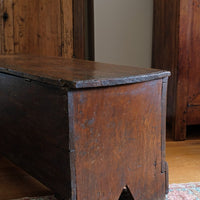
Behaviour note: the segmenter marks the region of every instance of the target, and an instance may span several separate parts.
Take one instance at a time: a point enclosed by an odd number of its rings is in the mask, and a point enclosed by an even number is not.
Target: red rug
[[[170,186],[169,193],[166,197],[166,200],[200,200],[200,183],[187,183],[183,184],[171,184]],[[27,197],[19,199],[15,199],[18,200],[58,200],[54,197],[52,196],[49,196],[45,197]]]

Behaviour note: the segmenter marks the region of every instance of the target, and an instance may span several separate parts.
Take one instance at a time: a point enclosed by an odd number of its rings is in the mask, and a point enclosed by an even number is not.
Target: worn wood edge
[[[71,127],[71,123],[68,123],[67,125],[68,141],[68,145],[67,149],[69,157],[69,165],[68,172],[70,176],[70,180],[68,182],[70,183],[70,187],[68,184],[67,187],[67,193],[66,195],[69,200],[71,198],[73,200],[74,192],[74,188],[76,188],[76,184],[75,175],[76,175],[74,169],[75,171],[74,162],[74,152],[72,148],[71,147],[71,132],[72,128]],[[67,91],[66,90],[64,94],[65,98],[65,114],[66,112],[68,122],[72,120],[72,119],[69,114],[70,110],[71,99],[69,97],[69,92]],[[75,190],[75,194],[76,196],[76,192]]]
[[[168,77],[166,77],[162,79],[162,87],[161,104],[161,173],[165,173],[165,193],[166,195],[169,191],[168,171],[168,164],[165,159],[166,159],[166,123],[167,99],[167,95],[168,81]]]
[[[68,81],[64,81],[61,79],[54,79],[46,77],[42,77],[28,74],[22,72],[18,72],[18,71],[5,68],[0,67],[0,73],[11,75],[18,77],[27,79],[31,81],[37,81],[39,82],[48,84],[56,86],[63,87],[74,88],[73,82]]]
[[[161,78],[170,76],[170,72],[166,71],[157,71],[159,72],[154,72],[142,75],[136,75],[127,77],[111,78],[95,80],[94,79],[89,80],[77,81],[75,83],[75,87],[77,88],[81,88],[98,87],[102,87],[120,85],[131,84],[140,82],[144,82],[158,79],[162,79]]]
[[[165,156],[166,146],[165,147],[166,139],[166,116],[167,100],[167,91],[168,77],[164,77],[166,78],[163,78],[162,83],[162,87],[161,104],[161,121],[162,119],[161,124],[161,148],[162,156],[161,171],[162,173],[165,172],[166,168],[165,170],[166,163],[165,165],[165,158],[166,154]]]
[[[69,125],[68,129],[69,133],[69,151],[70,163],[71,181],[71,200],[76,200],[77,198],[77,192],[76,179],[76,175],[75,158],[75,154],[76,154],[74,142],[73,135],[74,137],[74,126],[73,115],[74,111],[73,108],[74,108],[73,104],[74,104],[73,100],[73,96],[71,92],[70,91],[67,93],[68,109],[68,115]]]
[[[190,23],[191,25],[192,23],[192,15],[188,16],[187,12],[188,13],[192,12],[193,2],[194,1],[179,1],[178,14],[179,12],[179,30],[178,34],[179,42],[178,63],[177,67],[176,86],[175,113],[175,117],[172,125],[174,133],[173,133],[175,142],[176,141],[184,141],[186,138],[187,115],[188,91],[189,67],[184,67],[186,66],[190,66],[190,60],[188,52],[189,50],[188,44],[190,43],[188,39],[188,32],[186,31],[182,31],[180,27],[188,27]]]
[[[171,73],[167,71],[159,71],[141,75],[136,75],[128,77],[110,78],[94,80],[96,79],[87,80],[73,81],[72,81],[60,79],[57,79],[53,77],[42,77],[25,73],[14,70],[7,68],[0,67],[0,73],[10,74],[11,75],[37,81],[46,83],[62,87],[66,87],[70,89],[92,88],[97,87],[105,87],[119,85],[131,84],[140,82],[144,82],[162,78],[170,76]],[[6,66],[9,67],[9,66],[10,65]]]

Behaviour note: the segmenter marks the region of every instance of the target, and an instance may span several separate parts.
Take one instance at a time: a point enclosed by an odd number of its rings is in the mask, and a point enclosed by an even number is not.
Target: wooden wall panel
[[[2,48],[3,40],[3,20],[0,20],[0,54],[2,54],[2,52],[3,46]],[[3,2],[0,0],[0,17],[4,16],[3,15]]]
[[[7,12],[9,17],[4,23],[2,17],[0,24],[2,24],[0,31],[1,37],[1,43],[2,53],[7,54],[13,53],[28,54],[46,56],[62,56],[70,58],[73,56],[73,11],[72,0],[36,0],[32,1],[22,0],[1,0],[2,14],[3,16],[3,12]]]
[[[73,0],[73,15],[74,33],[73,38],[74,36],[74,57],[89,60],[94,60],[94,7],[93,3],[94,4],[93,0]]]
[[[86,55],[85,52],[85,48],[84,48],[86,44],[85,43],[85,23],[84,23],[86,11],[84,7],[84,0],[74,0],[73,3],[73,8],[74,16],[73,20],[74,26],[74,56],[75,58],[79,58],[84,59]]]
[[[38,21],[36,13],[37,12],[36,1],[31,1],[32,2],[31,9],[29,8],[30,4],[30,2],[29,1],[15,0],[14,1],[14,27],[15,31],[14,35],[15,45],[15,53],[32,53],[34,54],[37,49],[38,48],[35,49],[37,42],[36,38],[34,37],[37,33],[37,23]],[[30,27],[34,27],[34,28],[29,31]]]
[[[61,10],[62,24],[61,22],[62,30],[62,56],[67,58],[71,58],[73,55],[73,9],[72,0],[61,0]]]
[[[2,17],[3,11],[8,13],[8,19],[5,23],[1,17],[0,21],[0,27],[1,43],[0,43],[2,51],[0,53],[9,54],[17,53],[24,54],[28,54],[46,56],[62,56],[68,58],[76,57],[77,58],[94,60],[94,25],[93,0],[36,0],[32,1],[26,0],[0,0],[2,9]]]
[[[60,0],[47,0],[49,1],[43,0],[38,0],[39,6],[40,4],[39,11],[39,17],[38,21],[40,22],[38,23],[39,29],[39,43],[41,51],[41,55],[50,55],[54,56],[55,55],[62,56],[61,41],[61,9]]]
[[[47,0],[49,1],[41,0],[28,1],[20,0],[15,0],[14,7],[14,20],[15,38],[14,36],[15,44],[15,53],[26,53],[45,56],[62,56],[61,49],[61,35],[60,4],[60,0]]]
[[[5,22],[4,20],[3,27],[4,25],[3,35],[4,37],[2,46],[3,45],[4,45],[2,51],[3,53],[8,54],[13,54],[14,52],[14,36],[13,19],[13,0],[5,0],[7,1],[2,1],[3,7],[3,13],[9,13],[8,19]]]

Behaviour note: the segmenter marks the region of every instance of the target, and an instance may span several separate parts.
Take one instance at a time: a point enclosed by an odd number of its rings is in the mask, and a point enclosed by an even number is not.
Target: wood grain
[[[73,56],[73,5],[72,0],[61,0],[61,16],[62,24],[61,22],[62,30],[62,56],[66,58],[72,58]]]
[[[166,155],[166,159],[169,165],[169,169],[170,173],[169,174],[169,178],[170,184],[177,183],[199,182],[200,178],[200,172],[199,174],[200,166],[200,156],[199,158],[200,152],[200,148],[199,131],[199,127],[197,127],[196,131],[196,135],[198,139],[194,139],[194,138],[180,142],[170,141],[169,140],[166,144],[167,148]],[[195,133],[194,128],[192,132],[189,129],[189,134],[191,134]]]
[[[166,102],[167,96],[168,78],[169,77],[166,77],[162,79],[162,88],[161,105],[161,161],[162,159],[161,168],[161,172],[164,173],[165,173],[165,189],[166,195],[169,191],[169,177],[168,164],[165,159],[166,155],[166,120],[167,104],[167,100]]]
[[[70,127],[71,139],[70,147],[75,152],[71,154],[76,176],[71,176],[76,183],[74,190],[75,194],[77,200],[90,199],[99,199],[103,200],[112,199],[118,199],[124,187],[127,185],[135,199],[146,200],[158,200],[165,199],[165,173],[161,173],[162,158],[160,153],[162,144],[161,143],[161,116],[162,114],[161,105],[162,79],[148,82],[118,87],[96,89],[68,92],[69,104]]]
[[[2,54],[3,48],[3,42],[4,44],[3,39],[4,39],[3,34],[4,36],[3,31],[3,1],[0,1],[0,54]]]
[[[66,198],[70,196],[70,168],[68,142],[69,144],[68,132],[67,99],[65,90],[31,81],[13,76],[2,74],[0,74],[0,114],[0,128],[1,132],[0,137],[0,152],[19,166],[50,188],[56,193]]]
[[[48,2],[44,0],[27,1],[21,0],[15,0],[14,9],[15,38],[15,53],[26,53],[30,54],[37,55],[61,56],[61,25],[60,8],[61,8],[60,4],[60,0],[49,0]]]
[[[170,72],[152,69],[110,65],[75,59],[67,59],[59,57],[44,57],[16,55],[5,55],[0,57],[0,147],[0,152],[55,192],[59,199],[70,199],[74,200],[95,199],[105,200],[110,199],[119,199],[121,193],[127,185],[135,199],[146,200],[165,200],[165,194],[168,190],[168,171],[165,159],[165,138],[166,99],[167,79]]]
[[[176,85],[177,79],[177,73],[178,57],[179,55],[177,49],[179,45],[178,32],[179,34],[179,15],[178,13],[180,4],[179,0],[170,0],[166,1],[154,0],[154,19],[153,34],[153,38],[152,67],[155,68],[167,70],[171,71],[171,77],[169,77],[168,92],[167,120],[170,125],[174,127],[174,119],[176,115],[176,97],[177,89]],[[175,134],[174,129],[168,133],[167,137],[174,138]]]
[[[192,107],[188,107],[187,114],[187,124],[190,125],[196,125],[200,124],[200,106],[190,106]]]
[[[193,26],[189,24],[188,25],[188,30],[190,27],[190,34],[187,39],[190,40],[190,51],[188,52],[189,54],[190,60],[189,66],[193,66],[192,67],[188,67],[188,82],[193,84],[189,84],[188,87],[188,104],[193,105],[194,105],[194,102],[196,106],[199,105],[200,107],[200,89],[199,91],[200,85],[200,78],[199,73],[200,75],[200,69],[199,65],[200,59],[199,54],[200,50],[200,46],[198,45],[200,42],[199,32],[200,28],[200,20],[199,22],[200,14],[200,2],[198,1],[193,1],[193,4],[191,5],[192,15],[189,17],[191,18],[189,22],[191,22],[194,24]]]
[[[39,7],[36,1],[31,1],[15,0],[14,3],[14,24],[15,30],[14,37],[15,53],[30,53],[34,54],[38,53],[39,55],[39,49],[37,48],[38,44],[37,36],[38,26],[38,15],[37,15]],[[30,8],[31,5],[31,10]]]
[[[161,103],[162,107],[161,114],[162,114],[161,118],[162,122],[161,120],[162,125],[161,126],[162,128],[161,133],[162,131],[161,135],[162,137],[161,139],[162,143],[161,141],[162,157],[162,170],[160,171],[164,172],[168,170],[166,170],[165,153],[166,149],[165,143],[166,139],[166,115],[167,101],[166,103],[167,93],[168,77],[164,77],[166,78],[163,78],[162,83],[162,92],[161,101],[162,101]]]
[[[9,54],[17,53],[24,54],[28,54],[44,56],[62,56],[66,58],[71,58],[73,57],[85,59],[86,51],[91,55],[87,58],[94,58],[94,39],[93,35],[94,29],[92,23],[94,17],[93,12],[93,6],[88,5],[88,9],[87,6],[86,1],[58,0],[36,0],[32,1],[16,0],[1,0],[2,12],[8,12],[8,20],[4,22],[1,20],[0,24],[1,28],[0,33],[1,33],[2,41],[1,48],[4,49],[2,53]],[[87,18],[87,9],[90,14],[90,21]],[[91,27],[89,32],[86,30],[88,29],[87,24]]]
[[[18,167],[0,155],[0,189],[1,187],[0,194],[0,199],[5,200],[17,199],[22,198],[29,196],[29,197],[46,196],[54,194],[50,191],[50,190],[28,174]]]
[[[175,134],[175,140],[182,140],[186,139],[187,111],[188,89],[188,76],[191,56],[190,55],[191,31],[192,17],[193,13],[192,8],[192,1],[184,0],[180,1],[180,19],[179,40],[179,60],[177,82],[177,94],[176,107],[175,128],[174,126]]]
[[[42,0],[27,1],[21,0],[2,0],[1,5],[3,11],[8,13],[8,20],[2,24],[2,28],[1,32],[3,53],[7,54],[20,53],[45,56],[45,55],[52,56],[62,56],[70,58],[73,56],[73,19],[72,0],[48,0],[50,1]]]
[[[73,9],[74,15],[73,21],[74,23],[74,57],[77,58],[81,59],[85,59],[86,54],[85,49],[85,45],[86,45],[85,41],[86,33],[86,22],[85,24],[86,16],[85,1],[83,0],[75,0],[73,1],[73,5],[74,11]]]
[[[106,64],[89,61],[80,60],[76,59],[67,59],[55,57],[39,57],[35,56],[19,55],[12,56],[0,56],[0,72],[11,74],[22,77],[47,83],[61,86],[65,86],[69,88],[80,88],[101,87],[117,85],[128,84],[158,79],[171,75],[166,71],[158,70],[154,69],[144,68]]]
[[[168,95],[168,107],[167,111],[168,121],[172,128],[170,137],[176,140],[182,140],[186,139],[186,125],[200,123],[200,120],[198,116],[199,112],[198,112],[200,104],[199,92],[200,82],[199,76],[200,72],[199,62],[200,62],[199,54],[200,50],[199,44],[200,40],[199,35],[200,25],[199,21],[200,13],[199,1],[197,0],[192,1],[186,0],[164,1],[154,0],[154,31],[153,54],[153,60],[152,65],[156,68],[166,69],[171,71],[172,75],[169,80]],[[196,106],[197,111],[194,111],[196,107],[188,108],[192,106]],[[193,118],[190,114],[193,109],[193,114]]]
[[[187,40],[189,40],[188,45],[189,51],[186,53],[188,53],[189,61],[188,66],[187,77],[188,81],[186,82],[188,86],[188,94],[187,98],[188,110],[187,124],[200,124],[200,72],[200,68],[199,64],[200,60],[199,55],[200,49],[199,45],[200,41],[199,32],[200,34],[200,24],[199,20],[200,16],[200,5],[199,1],[193,1],[193,3],[191,6],[192,14],[190,17],[190,21],[188,22],[188,30],[190,30],[191,31],[189,37],[187,34]],[[192,21],[193,25],[193,26],[190,24]]]
[[[6,1],[3,2],[4,9],[3,7],[4,13],[9,13],[8,18],[5,22],[4,20],[4,32],[3,30],[4,44],[3,53],[6,54],[13,54],[14,52],[14,24],[13,17],[14,12],[13,7],[13,0],[8,0]]]

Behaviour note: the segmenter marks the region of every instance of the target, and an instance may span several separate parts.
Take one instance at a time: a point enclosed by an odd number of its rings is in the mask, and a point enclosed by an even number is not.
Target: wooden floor
[[[169,168],[169,179],[170,183],[198,182],[200,182],[200,127],[188,136],[189,140],[181,142],[168,141],[167,144],[166,158],[168,162]],[[22,170],[1,156],[0,157],[0,200],[7,200],[14,199],[22,197],[31,196],[39,196],[48,195],[52,193],[52,192],[36,180],[34,179]]]
[[[166,155],[166,159],[168,163],[169,167],[169,183],[179,183],[196,182],[200,182],[200,140],[185,140],[187,141],[179,142],[172,142],[174,141],[167,142]]]
[[[172,183],[179,183],[196,182],[200,182],[200,126],[190,126],[192,127],[188,127],[187,134],[188,132],[187,136],[188,140],[180,142],[170,141],[167,142],[166,147],[166,159],[168,163],[169,167],[169,182]]]
[[[51,194],[51,192],[44,186],[36,180],[30,176],[22,170],[1,156],[0,157],[0,200],[7,200],[30,196],[41,196]]]

